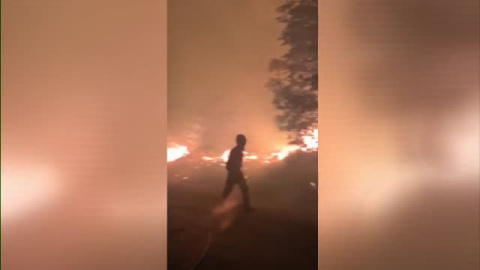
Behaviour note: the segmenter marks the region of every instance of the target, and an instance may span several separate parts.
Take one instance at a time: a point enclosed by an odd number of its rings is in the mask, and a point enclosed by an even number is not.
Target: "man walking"
[[[250,205],[249,188],[243,173],[241,169],[243,161],[243,153],[247,141],[244,135],[241,134],[236,136],[236,146],[230,151],[229,158],[227,162],[226,166],[228,173],[225,187],[223,193],[223,198],[226,199],[231,192],[235,184],[238,184],[243,194],[244,209],[249,212],[256,210]]]

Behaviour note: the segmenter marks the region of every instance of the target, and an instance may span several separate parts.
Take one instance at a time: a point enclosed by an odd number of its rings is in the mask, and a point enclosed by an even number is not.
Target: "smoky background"
[[[479,2],[467,0],[453,1],[447,0],[429,1],[391,0],[329,1],[319,0],[319,253],[319,269],[479,269],[479,28]]]
[[[244,133],[249,140],[248,151],[255,153],[267,153],[286,144],[288,133],[280,132],[274,118],[278,114],[273,103],[274,93],[267,88],[267,82],[274,74],[268,70],[270,61],[285,52],[286,48],[278,41],[283,26],[276,21],[276,8],[281,5],[282,0],[253,1],[255,0],[237,1],[209,0],[204,1],[175,0],[168,3],[168,91],[167,95],[168,111],[168,141],[187,145],[191,153],[198,152],[211,155],[216,154],[221,155],[225,150],[231,148],[237,134]]]
[[[91,1],[17,1],[2,1],[2,127],[2,268],[12,269],[164,269],[166,246],[166,171],[166,1]],[[478,269],[479,263],[479,68],[479,4],[476,0],[333,1],[319,0],[319,7],[319,252],[319,269]]]
[[[2,2],[1,25],[2,29],[1,142],[1,221],[2,269],[166,269],[166,27],[166,1],[112,1],[8,0]]]

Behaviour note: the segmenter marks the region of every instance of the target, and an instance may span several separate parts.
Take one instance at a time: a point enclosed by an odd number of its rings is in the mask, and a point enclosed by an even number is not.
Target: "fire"
[[[287,145],[280,151],[272,154],[271,157],[277,158],[278,160],[282,160],[292,153],[297,151],[301,149],[301,147],[297,145]]]
[[[245,157],[243,157],[247,160],[258,160],[259,158],[257,155],[253,154],[251,154],[245,153]]]
[[[305,146],[306,150],[317,150],[318,148],[318,129],[312,129],[314,130],[309,130],[305,132],[305,133],[302,137],[303,142]]]
[[[229,158],[230,152],[230,150],[225,150],[221,157],[221,159],[225,162],[227,162]]]
[[[169,147],[167,150],[167,162],[172,162],[186,156],[190,153],[187,147],[182,145],[177,145],[173,147]]]
[[[201,158],[205,161],[213,161],[216,159],[211,157],[205,156]]]
[[[302,132],[301,137],[302,143],[298,145],[293,144],[285,146],[278,151],[262,157],[252,153],[244,152],[244,158],[246,161],[255,160],[261,160],[265,163],[270,163],[276,160],[279,161],[283,160],[287,157],[293,153],[300,151],[305,152],[313,152],[318,150],[318,129],[311,128]],[[168,149],[168,162],[172,162],[189,154],[187,147],[179,145]],[[218,156],[203,156],[201,159],[208,162],[222,162],[224,163],[228,161],[230,150],[225,150],[222,155]]]
[[[271,154],[270,157],[266,158],[267,162],[268,161],[273,158],[275,158],[279,160],[283,160],[284,159],[291,154],[298,151],[308,152],[311,151],[317,151],[318,149],[318,129],[311,129],[303,132],[301,137],[303,142],[303,146],[295,145],[288,145],[286,146],[281,150],[277,152]]]

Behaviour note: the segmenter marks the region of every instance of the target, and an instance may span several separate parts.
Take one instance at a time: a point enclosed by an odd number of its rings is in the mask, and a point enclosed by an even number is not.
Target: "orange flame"
[[[168,148],[167,151],[167,162],[172,162],[186,156],[190,153],[187,147],[182,145],[176,145],[176,146]]]
[[[311,129],[303,132],[302,131],[303,135],[301,136],[303,143],[304,146],[302,147],[298,145],[288,145],[286,146],[281,150],[277,152],[272,153],[266,160],[271,160],[269,159],[275,158],[279,160],[283,160],[284,159],[291,154],[298,151],[308,152],[309,151],[314,151],[318,150],[318,129]]]
[[[227,162],[229,158],[230,150],[227,150],[222,154],[221,159],[225,162]]]
[[[303,142],[305,146],[306,150],[317,150],[318,148],[318,129],[312,129],[314,130],[309,130],[305,132],[306,134],[302,136]]]
[[[244,158],[246,161],[253,160],[257,160],[262,159],[264,163],[270,163],[275,160],[283,160],[291,154],[300,151],[305,152],[318,151],[318,129],[312,129],[314,128],[303,131],[301,137],[302,141],[302,145],[286,145],[279,151],[271,153],[271,154],[261,158],[257,155],[244,152]],[[168,162],[172,162],[189,154],[189,152],[186,146],[176,145],[177,146],[168,149]],[[222,155],[216,157],[208,156],[203,156],[202,160],[209,162],[218,162],[220,161],[227,162],[230,154],[230,150],[225,150]]]
[[[259,158],[257,155],[253,154],[251,154],[245,153],[245,157],[243,157],[247,160],[258,160]]]

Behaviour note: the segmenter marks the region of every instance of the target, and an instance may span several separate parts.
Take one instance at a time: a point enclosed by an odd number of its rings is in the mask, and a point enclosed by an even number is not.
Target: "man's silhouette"
[[[236,140],[237,145],[230,151],[229,158],[226,166],[228,174],[225,187],[223,193],[223,199],[227,198],[231,192],[235,184],[238,184],[243,194],[244,204],[245,210],[250,211],[255,210],[250,206],[249,188],[246,182],[246,180],[242,171],[243,153],[247,141],[245,136],[240,134],[241,135],[237,135]]]

